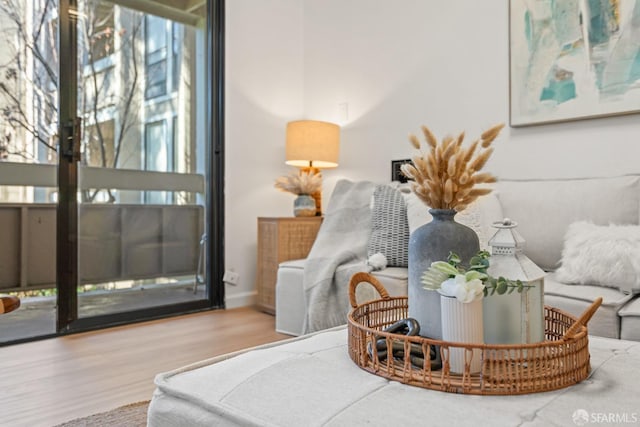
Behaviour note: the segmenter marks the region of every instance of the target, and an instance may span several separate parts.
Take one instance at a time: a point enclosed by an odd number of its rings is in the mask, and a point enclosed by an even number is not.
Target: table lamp
[[[319,173],[320,169],[334,168],[338,166],[340,130],[339,126],[328,122],[309,120],[300,120],[287,123],[286,135],[286,164],[299,167],[302,173]],[[322,212],[321,199],[321,190],[311,196],[316,200],[316,216],[320,216]]]

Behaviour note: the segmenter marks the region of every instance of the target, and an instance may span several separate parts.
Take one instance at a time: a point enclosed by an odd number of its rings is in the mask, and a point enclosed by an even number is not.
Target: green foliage
[[[486,274],[489,266],[490,265],[489,260],[490,255],[488,251],[480,251],[470,259],[470,265],[469,270],[479,271]]]
[[[521,293],[525,290],[533,286],[530,285],[525,285],[522,281],[518,280],[513,281],[505,278],[501,276],[497,278],[489,276],[488,280],[485,281],[484,296],[491,296],[497,293],[498,295],[509,294],[513,293],[515,291]]]
[[[431,267],[423,274],[422,278],[423,288],[431,290],[436,290],[440,288],[442,282],[459,274],[464,274],[468,282],[475,279],[480,279],[484,285],[484,296],[511,294],[515,291],[521,293],[532,286],[526,284],[519,280],[511,280],[501,276],[497,278],[493,277],[487,273],[490,264],[489,260],[490,256],[489,252],[484,250],[479,252],[470,259],[469,266],[466,271],[462,265],[462,260],[460,256],[454,252],[450,251],[446,261],[437,261],[431,264]]]

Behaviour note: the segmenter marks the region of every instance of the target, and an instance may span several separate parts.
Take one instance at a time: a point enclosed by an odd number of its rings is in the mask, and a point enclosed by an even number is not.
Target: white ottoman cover
[[[218,357],[184,368],[158,375],[155,380],[157,387],[149,408],[148,426],[260,426],[325,427],[370,425],[389,426],[434,425],[473,426],[571,426],[575,416],[587,416],[589,422],[601,421],[604,416],[635,423],[640,421],[638,398],[640,391],[640,343],[596,337],[589,337],[592,371],[589,378],[571,387],[549,392],[512,396],[481,396],[445,393],[402,384],[373,375],[357,367],[347,355],[347,328],[341,327],[293,339],[287,343],[265,346],[243,353]]]

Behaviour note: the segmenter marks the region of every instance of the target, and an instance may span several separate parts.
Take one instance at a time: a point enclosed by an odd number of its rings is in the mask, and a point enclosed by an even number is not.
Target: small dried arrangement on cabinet
[[[479,184],[488,184],[496,182],[496,177],[488,173],[480,172],[493,152],[491,145],[505,125],[499,124],[487,130],[467,148],[463,147],[465,132],[460,133],[457,137],[447,136],[439,142],[429,128],[425,126],[421,127],[427,145],[423,151],[421,143],[416,135],[409,134],[410,143],[420,152],[412,158],[412,163],[402,165],[401,170],[411,182],[411,188],[420,199],[428,206],[435,209],[453,209],[459,212],[463,210],[480,196],[490,193],[492,189],[484,187],[478,187]]]
[[[279,190],[297,195],[311,195],[321,190],[322,184],[322,177],[320,172],[315,172],[312,170],[301,170],[300,172],[294,171],[287,175],[277,178],[274,186]]]

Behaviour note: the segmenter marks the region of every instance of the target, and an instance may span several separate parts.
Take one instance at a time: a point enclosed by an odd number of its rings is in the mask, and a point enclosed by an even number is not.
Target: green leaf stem
[[[497,278],[490,276],[487,272],[490,265],[489,259],[490,255],[488,251],[480,251],[470,259],[470,266],[466,271],[461,265],[462,261],[459,255],[452,251],[448,254],[447,261],[437,261],[432,263],[429,269],[424,272],[421,279],[424,288],[430,290],[439,290],[443,281],[464,273],[466,281],[478,279],[482,281],[485,286],[483,292],[485,297],[497,294],[499,295],[510,294],[516,291],[520,293],[533,286],[524,284],[521,280],[511,280],[501,276]]]

